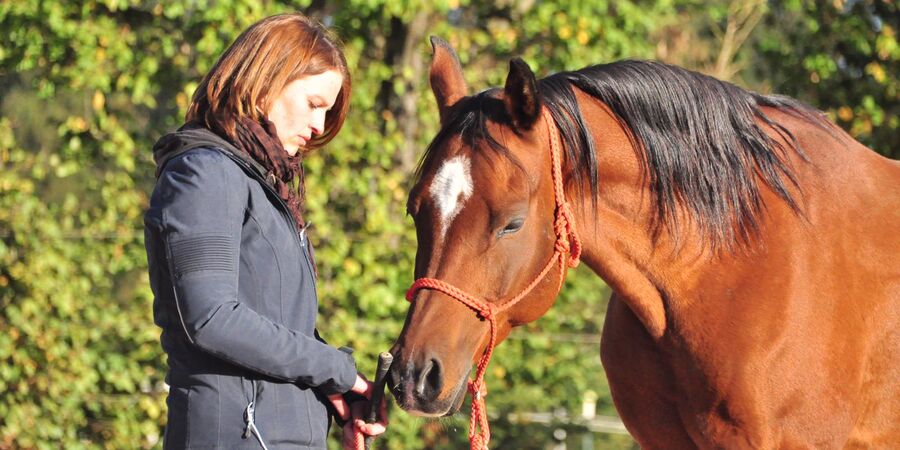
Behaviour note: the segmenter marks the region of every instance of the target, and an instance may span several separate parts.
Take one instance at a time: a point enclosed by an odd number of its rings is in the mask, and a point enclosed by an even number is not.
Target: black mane
[[[786,161],[787,151],[793,151],[806,159],[799,142],[791,132],[765,115],[760,107],[772,107],[809,121],[829,131],[833,127],[819,111],[787,97],[760,95],[705,75],[657,62],[643,61],[621,61],[553,75],[539,81],[540,100],[550,109],[564,142],[568,166],[576,168],[569,173],[570,181],[578,186],[590,185],[591,198],[596,199],[599,188],[596,148],[577,104],[573,86],[608,105],[627,132],[632,143],[640,152],[656,208],[654,235],[665,225],[677,239],[680,224],[675,211],[682,205],[714,248],[749,242],[757,233],[763,208],[758,181],[762,181],[799,214],[800,209],[788,186],[799,189],[792,169]],[[460,135],[466,145],[474,148],[479,140],[506,156],[512,155],[487,132],[486,122],[510,123],[494,90],[483,92],[464,101],[451,121],[441,131],[429,147],[420,169],[420,174],[435,146],[453,134]],[[769,137],[757,123],[757,119],[775,130],[789,145],[785,146]]]

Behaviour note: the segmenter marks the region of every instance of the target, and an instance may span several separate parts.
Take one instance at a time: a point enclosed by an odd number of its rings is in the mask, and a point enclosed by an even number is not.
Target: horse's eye
[[[524,223],[523,217],[514,219],[508,224],[499,232],[499,237],[504,235],[513,233],[521,229]]]

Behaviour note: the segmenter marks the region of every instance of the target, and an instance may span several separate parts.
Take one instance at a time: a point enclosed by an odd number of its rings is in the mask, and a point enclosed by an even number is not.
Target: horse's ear
[[[537,81],[534,74],[526,62],[520,58],[516,58],[510,61],[510,70],[504,87],[504,104],[507,112],[513,121],[514,125],[520,128],[528,129],[537,121],[541,114],[541,104],[537,88]]]
[[[430,40],[433,48],[433,58],[430,70],[430,83],[438,105],[441,123],[444,124],[448,119],[449,109],[467,94],[467,88],[457,54],[448,42],[435,36],[431,36]]]

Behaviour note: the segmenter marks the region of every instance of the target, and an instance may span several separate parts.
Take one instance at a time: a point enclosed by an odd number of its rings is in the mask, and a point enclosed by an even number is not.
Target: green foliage
[[[678,26],[703,28],[703,23],[683,22],[682,11],[711,6],[695,0],[593,1],[348,0],[320,2],[82,0],[78,2],[20,1],[0,3],[0,218],[0,418],[0,448],[149,448],[157,446],[165,423],[165,361],[152,320],[152,295],[147,282],[141,220],[153,182],[152,143],[179,125],[198,81],[232,40],[252,22],[271,14],[300,8],[334,26],[344,41],[354,84],[352,110],[342,133],[328,148],[307,159],[308,207],[320,267],[321,331],[330,342],[355,346],[362,371],[372,374],[377,353],[388,348],[399,333],[408,306],[402,295],[412,281],[416,237],[404,205],[418,158],[437,129],[437,113],[427,82],[430,33],[446,38],[458,49],[472,91],[504,84],[508,58],[522,55],[539,75],[625,58],[652,58],[660,52],[660,36]],[[897,40],[889,18],[897,9],[891,2],[847,2],[846,10],[797,0],[768,16],[743,61],[765,61],[771,72],[748,75],[756,85],[767,85],[833,111],[850,130],[888,155],[897,145]],[[573,272],[556,306],[542,319],[514,332],[498,349],[487,376],[495,448],[546,448],[555,427],[566,428],[572,446],[584,428],[559,421],[552,426],[516,422],[515,413],[563,411],[567,417],[578,417],[587,391],[599,393],[597,414],[615,415],[600,364],[598,340],[608,293],[603,283],[583,268]],[[464,448],[468,418],[424,421],[395,410],[381,448]],[[598,448],[628,448],[633,445],[627,436],[595,436]],[[696,36],[712,49],[715,36],[699,31]],[[716,19],[726,10],[712,7]]]
[[[265,12],[254,2],[232,2],[224,7],[200,5],[175,13],[169,7],[111,1],[67,2],[20,1],[0,4],[0,76],[3,80],[0,126],[0,324],[0,388],[5,393],[0,401],[0,448],[137,448],[157,445],[165,418],[164,358],[158,343],[159,330],[153,325],[141,229],[153,172],[149,148],[162,131],[175,125],[185,109],[192,86],[233,37]],[[240,20],[222,20],[233,15]]]
[[[900,83],[897,76],[900,71],[900,46],[898,40],[900,9],[897,2],[874,0],[846,1],[831,1],[817,0],[788,2],[778,6],[767,16],[755,42],[753,75],[776,92],[796,97],[821,109],[859,141],[888,157],[900,158]]]

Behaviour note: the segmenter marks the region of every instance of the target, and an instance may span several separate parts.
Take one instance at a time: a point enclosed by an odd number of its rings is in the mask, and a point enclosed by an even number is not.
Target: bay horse
[[[470,434],[474,447],[487,447],[483,373],[494,347],[516,326],[536,320],[552,306],[569,266],[581,260],[612,288],[599,351],[615,405],[628,431],[644,449],[898,448],[900,444],[900,164],[874,153],[828,121],[821,112],[787,97],[757,94],[707,76],[658,62],[624,61],[555,74],[539,80],[521,58],[512,60],[504,87],[469,95],[455,51],[444,41],[434,38],[430,82],[439,108],[441,128],[426,151],[408,199],[408,211],[415,221],[418,243],[409,311],[401,334],[392,349],[391,390],[401,408],[417,415],[437,417],[456,413],[468,391],[474,396]],[[466,383],[474,366],[476,379]]]

